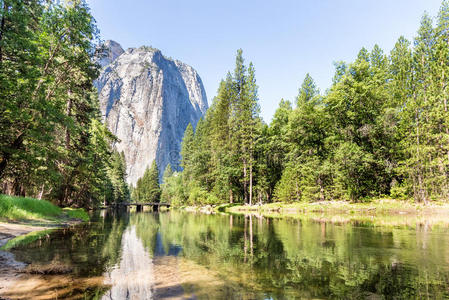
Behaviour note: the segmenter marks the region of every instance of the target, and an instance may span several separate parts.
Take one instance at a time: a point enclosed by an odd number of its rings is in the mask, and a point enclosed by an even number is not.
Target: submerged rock
[[[107,57],[99,60],[103,67],[99,77],[95,83],[99,93],[100,106],[103,118],[108,127],[120,140],[115,146],[117,150],[124,153],[127,166],[127,182],[134,185],[155,158],[159,169],[161,178],[168,163],[177,171],[179,167],[179,157],[180,146],[185,129],[190,122],[194,127],[202,115],[206,112],[208,105],[205,91],[200,77],[192,67],[181,62],[163,56],[160,50],[150,47],[130,48],[121,53],[118,43],[109,40],[105,45]]]

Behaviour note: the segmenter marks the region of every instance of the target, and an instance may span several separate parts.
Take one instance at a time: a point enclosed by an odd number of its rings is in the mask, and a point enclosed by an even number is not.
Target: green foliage
[[[111,200],[115,203],[122,202],[128,202],[130,199],[130,192],[127,184],[125,180],[126,178],[126,163],[125,158],[123,152],[119,153],[115,150],[112,154],[111,161],[108,171],[108,176],[111,182],[112,192],[113,196]]]
[[[183,148],[184,169],[181,175],[183,186],[176,201],[193,204],[236,202],[254,203],[254,197],[260,202],[281,201],[286,202],[331,200],[338,199],[356,202],[386,195],[402,199],[414,198],[416,202],[427,203],[432,200],[447,201],[449,194],[449,116],[448,108],[449,87],[449,2],[444,0],[434,26],[429,15],[424,15],[413,45],[403,37],[399,38],[393,50],[387,56],[377,44],[369,51],[363,47],[353,63],[339,62],[335,64],[335,73],[331,88],[321,95],[312,77],[307,73],[295,101],[296,107],[292,108],[290,102],[282,99],[271,123],[267,126],[258,118],[257,89],[253,65],[245,66],[241,49],[237,52],[235,68],[221,83],[213,103],[204,119],[199,122],[196,132],[190,126],[186,132]],[[214,196],[210,202],[208,194]]]
[[[78,219],[86,222],[90,220],[88,213],[82,208],[76,208],[78,209],[72,208],[65,208],[64,207],[63,212],[66,213],[69,218],[74,219]]]
[[[186,199],[187,199],[185,191],[185,187],[183,183],[183,174],[177,172],[169,176],[164,178],[164,182],[161,186],[162,191],[161,194],[161,201],[165,203],[170,203],[174,206],[181,206],[186,203]]]
[[[324,188],[326,173],[323,166],[327,151],[325,147],[325,141],[328,134],[328,119],[323,108],[321,97],[311,76],[307,74],[299,91],[296,102],[297,106],[295,110],[291,111],[284,129],[282,135],[285,144],[284,167],[281,177],[275,189],[274,198],[281,201],[297,201],[304,200],[308,201],[317,200],[324,200]],[[280,139],[279,135],[274,138]]]
[[[233,74],[228,73],[225,80],[220,83],[218,94],[204,119],[200,119],[194,132],[193,127],[190,123],[185,132],[181,151],[183,172],[180,176],[183,184],[182,192],[177,184],[180,179],[174,179],[163,188],[168,190],[162,195],[175,195],[171,189],[177,186],[180,191],[175,198],[177,202],[182,199],[190,204],[209,204],[227,201],[242,201],[252,203],[256,191],[261,195],[265,190],[256,181],[256,172],[263,172],[267,170],[257,159],[264,160],[256,152],[258,148],[258,140],[261,136],[262,123],[259,117],[259,109],[254,66],[250,63],[248,67],[244,64],[242,50],[237,50],[236,65]]]
[[[61,215],[62,211],[61,209],[48,201],[31,198],[9,196],[0,194],[0,218],[9,220],[38,219],[53,219]]]
[[[443,1],[435,23],[425,14],[413,44],[401,36],[388,56],[376,44],[371,51],[362,48],[353,63],[337,62],[331,88],[321,95],[311,75],[307,74],[294,101],[282,100],[270,125],[264,124],[259,116],[258,89],[253,63],[246,65],[241,48],[237,52],[234,70],[222,80],[210,109],[198,123],[187,126],[181,149],[183,173],[167,171],[160,189],[155,162],[138,182],[132,193],[132,200],[156,202],[161,198],[174,204],[204,204],[232,202],[309,201],[343,199],[355,202],[384,195],[402,198],[414,198],[415,202],[446,201],[449,196],[449,114],[448,109],[449,87],[449,1]],[[2,2],[0,9],[0,94],[2,98],[0,105],[0,181],[4,193],[55,200],[61,206],[95,207],[101,204],[128,201],[130,192],[126,182],[126,167],[123,155],[110,148],[116,139],[100,121],[97,95],[92,83],[98,74],[98,67],[91,61],[98,32],[86,2],[45,2],[11,0]]]
[[[116,139],[101,123],[97,94],[92,82],[98,75],[98,67],[93,62],[94,49],[98,39],[98,31],[85,1],[52,2],[11,0],[0,2],[0,92],[1,98],[0,107],[0,181],[4,192],[17,195],[26,195],[55,200],[61,206],[75,206],[93,207],[112,196],[108,194],[111,183],[107,173],[111,152],[110,144]]]
[[[7,251],[11,249],[27,245],[49,235],[49,234],[55,230],[56,229],[46,229],[48,230],[44,230],[31,232],[27,234],[18,236],[10,240],[4,245],[0,248],[3,251]]]
[[[159,173],[156,161],[153,161],[150,168],[147,167],[143,176],[137,180],[137,184],[133,192],[132,199],[136,202],[140,202],[155,203],[160,202],[161,196],[161,189],[159,183]]]
[[[81,208],[73,208],[67,207],[62,209],[48,201],[31,198],[9,196],[0,194],[0,219],[19,221],[28,220],[65,221],[67,218],[72,219],[78,219],[84,221],[89,221],[89,216],[85,210]]]

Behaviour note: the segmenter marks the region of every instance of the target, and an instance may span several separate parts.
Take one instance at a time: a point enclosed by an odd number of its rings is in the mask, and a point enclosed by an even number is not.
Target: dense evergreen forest
[[[234,73],[228,73],[222,82],[211,107],[195,129],[190,125],[186,130],[182,147],[182,172],[165,176],[162,195],[164,201],[180,204],[204,204],[238,202],[253,204],[257,202],[338,200],[363,201],[378,197],[390,197],[398,199],[413,199],[417,202],[446,201],[449,197],[449,116],[448,109],[449,87],[449,1],[444,1],[435,20],[425,13],[413,44],[401,36],[388,56],[378,45],[370,51],[362,47],[353,63],[337,62],[332,86],[321,95],[312,78],[307,74],[293,103],[282,99],[270,125],[266,124],[260,119],[254,65],[245,65],[241,49],[237,53]]]
[[[424,15],[413,43],[401,37],[388,55],[378,45],[369,50],[362,48],[353,63],[338,62],[331,87],[321,95],[310,75],[306,76],[294,101],[282,100],[270,124],[265,124],[259,115],[258,88],[253,64],[245,64],[242,51],[237,52],[235,69],[223,79],[211,107],[194,129],[190,124],[186,130],[181,151],[183,172],[173,172],[169,166],[165,173],[161,191],[157,182],[157,166],[153,164],[132,190],[133,200],[167,201],[176,204],[204,204],[238,202],[253,204],[258,202],[340,200],[363,201],[379,197],[413,200],[417,202],[444,201],[449,197],[449,118],[448,107],[449,89],[449,1],[444,1],[436,18]],[[126,169],[123,154],[114,151],[113,145],[117,140],[101,122],[97,93],[93,84],[100,70],[94,59],[99,43],[98,29],[86,3],[82,1],[1,0],[0,8],[0,188],[3,193],[50,199],[62,206],[70,205],[92,207],[105,203],[130,200],[130,192],[125,181]]]
[[[98,29],[86,3],[82,1],[1,0],[0,6],[0,188],[4,194],[23,195],[52,200],[62,206],[75,206],[94,207],[104,202],[121,201],[129,198],[129,191],[124,179],[126,174],[123,155],[114,151],[111,146],[116,139],[101,122],[97,93],[92,82],[98,75],[98,67],[93,60],[98,44]]]

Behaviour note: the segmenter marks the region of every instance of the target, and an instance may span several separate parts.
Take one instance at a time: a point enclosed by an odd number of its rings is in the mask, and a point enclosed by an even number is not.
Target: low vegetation
[[[89,216],[85,210],[81,208],[64,208],[63,211],[70,219],[78,219],[84,221],[89,221]]]
[[[67,221],[71,219],[77,219],[85,221],[89,221],[89,217],[85,210],[80,208],[76,209],[72,208],[66,208],[62,209],[48,201],[31,198],[11,196],[0,194],[0,220],[9,221],[24,221],[28,220],[60,222]]]
[[[15,248],[25,245],[27,245],[35,241],[43,239],[49,236],[50,233],[54,231],[54,229],[45,229],[47,230],[34,231],[24,235],[18,236],[14,238],[9,240],[6,244],[1,247],[0,250],[6,251]]]
[[[419,203],[389,199],[377,199],[366,203],[351,203],[344,201],[337,201],[307,202],[285,203],[281,202],[273,203],[269,203],[261,205],[224,205],[218,206],[218,211],[235,212],[251,212],[270,213],[293,214],[326,213],[337,214],[342,213],[345,215],[350,214],[382,215],[385,214],[391,215],[398,214],[423,214],[427,213],[438,214],[447,214],[449,211],[449,203],[436,202],[426,205]]]
[[[40,200],[32,198],[10,196],[4,195],[0,195],[0,218],[8,220],[42,219],[48,220],[49,219],[54,219],[58,217],[62,214],[62,209],[45,200]]]

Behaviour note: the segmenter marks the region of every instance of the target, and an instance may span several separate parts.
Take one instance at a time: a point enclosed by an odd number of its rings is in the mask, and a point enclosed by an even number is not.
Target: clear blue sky
[[[412,40],[418,28],[422,16],[425,10],[432,16],[437,16],[441,0],[257,0],[228,0],[224,1],[202,0],[88,0],[103,39],[112,39],[118,42],[125,48],[147,45],[159,48],[163,54],[180,60],[194,67],[202,77],[210,104],[215,95],[220,81],[226,74],[228,70],[233,70],[236,50],[242,47],[245,60],[254,62],[259,90],[261,113],[265,121],[269,122],[281,98],[293,100],[306,73],[310,73],[323,93],[329,87],[334,72],[333,61],[352,61],[362,46],[371,49],[376,42],[388,53],[400,35]]]

